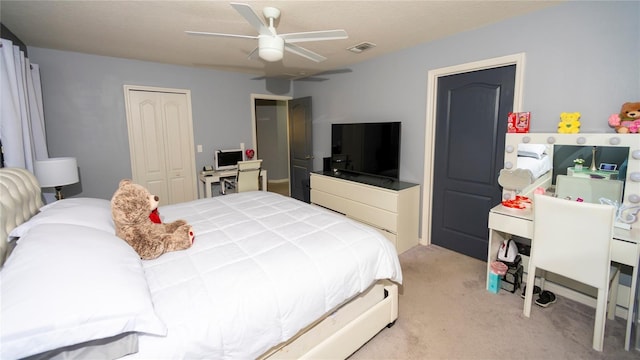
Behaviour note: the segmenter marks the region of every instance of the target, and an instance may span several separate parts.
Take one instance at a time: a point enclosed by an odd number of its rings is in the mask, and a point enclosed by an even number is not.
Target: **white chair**
[[[621,203],[624,185],[624,182],[619,180],[610,180],[587,178],[572,176],[556,175],[556,188],[555,192],[558,198],[574,200],[581,197],[585,202],[594,203],[600,203],[600,198],[604,198]]]
[[[237,164],[238,169],[235,179],[222,179],[221,190],[222,194],[226,194],[227,190],[232,190],[232,192],[254,191],[259,190],[261,167],[262,160],[251,160],[247,161],[239,161]]]
[[[593,348],[598,351],[602,351],[603,347],[608,295],[610,282],[610,251],[615,211],[614,206],[573,201],[536,194],[533,201],[534,217],[534,229],[527,278],[527,282],[523,314],[530,318],[534,285],[536,268],[558,274],[598,289],[593,341]]]

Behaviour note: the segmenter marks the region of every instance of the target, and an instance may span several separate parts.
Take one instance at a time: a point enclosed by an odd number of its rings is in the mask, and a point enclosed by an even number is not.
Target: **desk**
[[[490,210],[488,223],[489,233],[489,241],[487,263],[487,286],[489,281],[490,263],[496,260],[499,247],[503,241],[513,235],[531,239],[533,235],[533,211],[529,209],[522,210],[504,207],[500,204]],[[635,316],[634,310],[640,254],[640,229],[638,224],[633,224],[636,228],[629,230],[614,228],[611,250],[611,261],[631,266],[633,270],[631,284],[631,289],[629,297],[627,321],[625,340],[625,349],[629,351],[632,326]]]
[[[618,178],[619,171],[615,170],[616,171],[605,171],[597,170],[593,171],[588,168],[583,167],[582,169],[576,171],[574,167],[567,167],[567,175],[570,176],[590,178],[597,178],[609,180],[617,180]]]
[[[207,176],[199,174],[199,198],[208,197],[206,198],[212,197],[212,193],[211,188],[212,184],[216,183],[220,183],[220,179],[223,178],[235,177],[237,173],[236,169],[231,170],[215,171],[212,176]],[[267,170],[262,169],[260,174],[261,182],[261,190],[266,192],[267,188]]]

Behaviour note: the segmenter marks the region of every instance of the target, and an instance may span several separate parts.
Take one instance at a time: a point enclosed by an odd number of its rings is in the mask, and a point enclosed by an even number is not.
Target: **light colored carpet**
[[[592,349],[593,323],[595,309],[562,297],[547,308],[542,308],[534,304],[529,319],[522,314],[524,300],[520,296],[520,290],[514,294],[502,291],[498,294],[492,294],[485,289],[486,263],[470,257],[433,245],[415,247],[400,255],[404,279],[399,302],[399,317],[393,327],[386,328],[349,358],[353,360],[368,359],[597,359],[640,360],[640,352],[632,350],[628,352],[624,351],[625,319],[607,320],[604,345],[604,351],[600,353]]]

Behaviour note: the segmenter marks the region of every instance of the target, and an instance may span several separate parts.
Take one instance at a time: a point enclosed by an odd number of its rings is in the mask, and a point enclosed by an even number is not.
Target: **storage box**
[[[528,133],[530,125],[530,112],[522,112],[514,113],[510,112],[508,115],[508,124],[507,133]]]
[[[489,277],[488,287],[487,290],[492,293],[497,294],[499,291],[501,287],[501,275],[495,274],[497,273],[490,272]]]

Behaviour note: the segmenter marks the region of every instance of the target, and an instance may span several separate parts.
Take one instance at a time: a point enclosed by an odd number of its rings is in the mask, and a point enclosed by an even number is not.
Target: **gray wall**
[[[427,85],[427,74],[429,70],[519,53],[526,53],[523,111],[532,111],[531,132],[556,132],[560,112],[581,112],[582,132],[613,132],[607,123],[609,115],[619,112],[622,102],[640,100],[640,2],[577,2],[573,1],[472,31],[418,46],[352,66],[352,72],[334,75],[328,81],[312,83],[294,82],[294,97],[313,96],[314,169],[322,169],[321,158],[330,155],[330,124],[336,122],[399,121],[403,122],[400,178],[406,181],[422,183],[424,158]]]
[[[582,132],[610,132],[607,121],[609,115],[618,112],[623,101],[640,101],[640,2],[568,2],[524,16],[401,51],[351,66],[352,73],[334,75],[325,82],[294,82],[293,91],[277,90],[277,94],[298,97],[313,96],[315,169],[322,169],[322,158],[330,154],[330,124],[335,122],[402,121],[401,180],[422,183],[424,161],[427,72],[433,69],[523,52],[526,56],[523,110],[532,112],[531,132],[555,132],[561,111],[582,112]],[[197,154],[196,164],[198,168],[211,161],[213,149],[221,147],[235,147],[241,142],[251,144],[250,93],[269,94],[264,81],[251,80],[251,75],[96,56],[29,47],[30,59],[41,66],[48,143],[50,156],[74,156],[78,158],[82,183],[64,191],[69,196],[86,196],[110,198],[119,179],[131,176],[124,105],[123,84],[191,89],[192,93],[195,144],[202,144],[205,152]]]
[[[200,68],[194,68],[29,47],[31,62],[40,64],[48,148],[51,157],[72,156],[77,158],[81,177],[81,183],[65,187],[65,197],[82,196],[110,199],[120,179],[132,177],[124,99],[123,85],[137,85],[186,89],[191,90],[194,137],[194,145],[203,144],[203,153],[196,153],[196,169],[201,169],[204,165],[213,163],[214,149],[237,148],[243,141],[248,149],[252,145],[251,112],[251,93],[270,94],[263,80],[251,80],[255,75],[233,73]],[[277,95],[292,95],[285,88]]]

